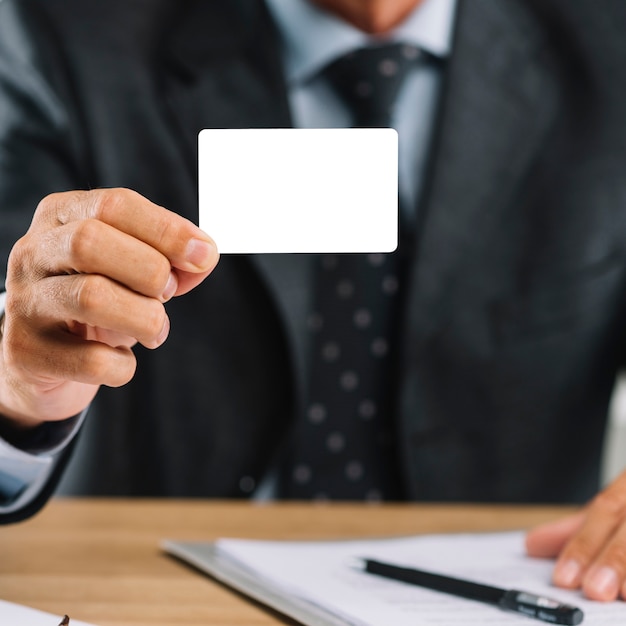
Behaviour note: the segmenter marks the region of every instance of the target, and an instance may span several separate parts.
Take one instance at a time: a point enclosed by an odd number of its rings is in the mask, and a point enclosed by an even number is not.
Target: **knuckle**
[[[79,372],[80,376],[89,381],[98,382],[103,380],[110,365],[107,351],[100,346],[93,345],[93,349],[84,352],[84,358],[80,359]]]
[[[44,217],[48,215],[53,212],[56,212],[58,206],[62,203],[61,200],[62,193],[54,193],[46,196],[40,200],[35,210],[34,217],[35,220],[39,218]]]
[[[146,264],[144,268],[144,280],[146,281],[149,291],[155,295],[160,295],[165,288],[169,279],[171,271],[171,266],[168,260],[160,254],[154,261]]]
[[[88,317],[110,305],[114,301],[112,297],[111,288],[109,282],[105,277],[97,275],[90,275],[82,274],[74,282],[71,298],[73,309],[84,314]]]
[[[67,255],[70,264],[75,267],[80,266],[83,260],[92,254],[98,243],[101,233],[101,224],[96,220],[88,219],[83,221],[77,222],[69,237],[67,245]]]
[[[619,540],[615,540],[608,550],[605,559],[609,565],[623,573],[626,572],[626,542]]]
[[[130,382],[133,378],[135,374],[137,366],[137,362],[133,353],[129,349],[123,358],[119,358],[115,370],[115,379],[111,381],[110,386],[115,387],[120,387]]]
[[[88,192],[78,191],[55,192],[46,196],[38,203],[34,214],[33,225],[41,220],[58,225],[63,225],[68,223],[73,220],[76,211],[76,207],[79,203],[81,197]]]
[[[581,563],[587,563],[596,555],[598,548],[593,538],[587,534],[579,534],[564,551],[562,558],[572,558]]]
[[[10,252],[7,263],[7,273],[6,282],[7,290],[12,290],[14,283],[22,282],[28,274],[28,268],[33,266],[33,253],[29,235],[23,235],[14,245]]]
[[[150,237],[155,248],[161,251],[169,251],[174,243],[179,241],[180,235],[179,221],[175,215],[169,212],[165,213],[155,212],[150,225]]]
[[[119,214],[124,211],[124,207],[138,194],[129,189],[123,188],[111,188],[96,190],[92,192],[90,211],[90,217],[108,223],[114,222]]]
[[[169,210],[163,209],[164,210],[154,211],[151,216],[150,229],[150,237],[157,249],[170,252],[187,242],[189,226],[189,221],[177,214]]]
[[[144,325],[146,336],[153,338],[158,337],[165,323],[165,309],[163,305],[156,300],[150,300],[145,312]]]
[[[85,352],[80,364],[78,373],[83,380],[98,384],[105,384],[111,387],[118,387],[128,383],[133,378],[136,368],[136,359],[132,351],[128,350],[121,351],[101,344],[93,344],[91,349]]]

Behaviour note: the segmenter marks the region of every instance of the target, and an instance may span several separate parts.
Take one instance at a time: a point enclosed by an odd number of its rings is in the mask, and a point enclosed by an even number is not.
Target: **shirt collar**
[[[284,41],[284,50],[287,79],[291,84],[305,82],[333,60],[357,48],[381,41],[381,37],[373,37],[328,12],[321,9],[308,0],[266,0]],[[456,0],[425,0],[395,29],[383,37],[386,42],[400,41],[410,43],[443,59],[450,54],[452,33],[456,4]]]

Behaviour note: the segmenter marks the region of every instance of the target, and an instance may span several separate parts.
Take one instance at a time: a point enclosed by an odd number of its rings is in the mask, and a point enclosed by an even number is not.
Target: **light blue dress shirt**
[[[284,65],[294,125],[303,128],[348,127],[352,125],[351,117],[344,103],[336,94],[321,71],[333,61],[355,49],[379,43],[400,42],[412,44],[444,60],[450,53],[456,0],[423,0],[401,24],[383,37],[369,35],[337,17],[317,7],[309,0],[266,0],[282,36]],[[403,207],[414,210],[420,188],[442,80],[440,72],[431,65],[415,67],[409,74],[398,96],[393,123],[399,135],[399,183]]]

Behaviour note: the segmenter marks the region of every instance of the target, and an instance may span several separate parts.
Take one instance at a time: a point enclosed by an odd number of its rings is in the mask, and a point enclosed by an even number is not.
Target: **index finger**
[[[216,265],[218,257],[216,245],[210,237],[189,220],[152,202],[136,192],[128,189],[119,188],[88,191],[72,191],[53,194],[42,200],[37,210],[32,229],[38,229],[40,222],[46,226],[67,224],[72,221],[93,219],[101,221],[149,245],[163,254],[170,262],[172,266],[185,272],[202,273],[209,271]]]
[[[557,558],[564,548],[571,539],[581,528],[585,520],[586,512],[583,510],[556,520],[539,525],[529,530],[525,539],[526,551],[529,556],[537,558]]]

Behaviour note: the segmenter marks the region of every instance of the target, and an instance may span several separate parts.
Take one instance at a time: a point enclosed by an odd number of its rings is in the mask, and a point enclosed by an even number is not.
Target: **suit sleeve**
[[[49,499],[58,483],[64,468],[70,457],[83,417],[81,415],[60,424],[47,424],[33,436],[37,439],[61,439],[61,442],[49,449],[21,449],[0,438],[0,525],[23,520],[37,513]]]

